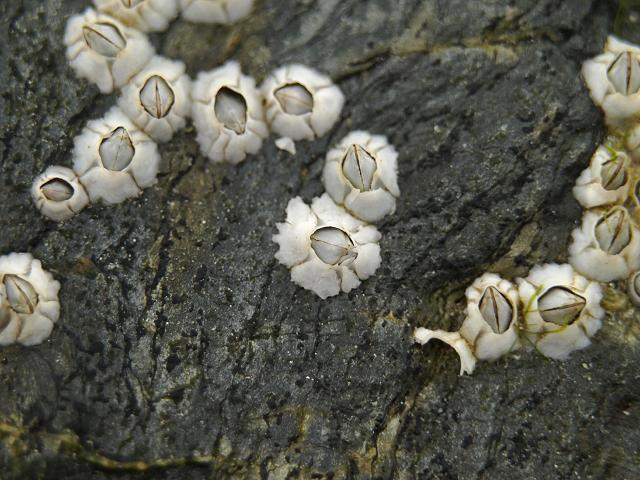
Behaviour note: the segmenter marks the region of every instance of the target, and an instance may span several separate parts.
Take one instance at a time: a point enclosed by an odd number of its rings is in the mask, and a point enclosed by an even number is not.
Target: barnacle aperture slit
[[[4,278],[3,282],[9,304],[14,311],[19,314],[33,314],[38,303],[38,295],[32,285],[27,281],[14,274],[6,274]]]
[[[243,134],[246,130],[247,116],[247,104],[244,96],[227,87],[222,87],[216,95],[214,110],[216,116],[221,123],[228,129],[233,131],[239,135]]]
[[[145,83],[140,92],[140,100],[144,109],[148,114],[157,119],[161,119],[169,114],[175,102],[175,95],[173,90],[167,81],[162,77],[158,75],[152,75]]]
[[[292,83],[283,86],[277,89],[274,94],[284,112],[288,114],[299,116],[311,113],[313,111],[314,103],[313,96],[306,87],[298,83]]]
[[[601,218],[596,225],[595,230],[595,236],[600,249],[611,255],[617,255],[628,246],[631,241],[632,235],[632,228],[629,217],[624,209],[614,209]]]
[[[640,62],[632,51],[625,51],[620,53],[609,67],[607,73],[609,79],[615,88],[617,92],[627,96],[636,93],[640,91]]]
[[[106,22],[102,22],[83,26],[83,33],[85,41],[89,47],[97,53],[105,57],[114,58],[127,46],[127,41],[118,28],[113,24]]]
[[[375,158],[361,146],[354,144],[347,149],[342,162],[342,171],[345,176],[353,186],[361,191],[371,191],[375,173],[377,169],[377,164]]]
[[[568,288],[560,286],[556,286],[551,288],[539,298],[538,303],[539,313],[544,321],[563,326],[571,324],[579,318],[586,304],[586,299]]]
[[[134,158],[135,152],[135,148],[128,132],[124,127],[119,127],[112,131],[110,135],[104,138],[101,143],[99,148],[99,152],[103,166],[110,171],[121,171],[128,167]]]
[[[484,320],[491,328],[494,333],[501,334],[507,331],[511,325],[513,314],[513,307],[510,300],[499,290],[493,286],[489,286],[484,292],[478,304],[479,310]]]
[[[311,246],[320,260],[330,265],[337,265],[356,258],[357,254],[353,241],[348,234],[339,228],[331,227],[323,227],[314,231],[310,238],[311,240]]]
[[[55,178],[43,184],[40,188],[42,193],[46,199],[56,202],[62,202],[68,200],[73,196],[74,190],[70,183],[60,178]]]

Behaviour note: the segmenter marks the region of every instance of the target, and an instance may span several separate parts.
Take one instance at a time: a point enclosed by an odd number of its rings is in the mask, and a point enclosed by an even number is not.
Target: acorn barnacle
[[[197,139],[203,154],[215,162],[228,162],[236,164],[244,160],[247,154],[256,154],[260,149],[264,140],[268,135],[268,128],[264,120],[263,110],[259,92],[256,88],[254,79],[241,73],[240,65],[236,62],[232,61],[215,70],[200,73],[193,86],[193,105],[192,114],[197,133]]]
[[[539,352],[548,357],[559,360],[566,359],[571,352],[587,347],[591,343],[590,339],[601,327],[604,311],[600,304],[602,297],[601,285],[576,273],[570,265],[548,264],[534,267],[526,278],[517,280],[521,301],[524,306],[523,317],[523,332]]]
[[[102,93],[110,93],[115,89],[123,86],[139,73],[154,55],[154,50],[145,35],[137,30],[126,27],[112,17],[98,13],[89,7],[84,13],[71,17],[68,21],[64,38],[64,43],[67,48],[66,55],[71,67],[79,77],[84,78],[95,84]]]
[[[631,272],[640,268],[640,233],[632,221],[628,211],[623,207],[617,206],[603,212],[588,211],[584,213],[581,226],[572,232],[572,241],[569,247],[569,263],[580,273],[592,279],[602,282],[607,282],[627,278]]]
[[[51,274],[43,270],[41,262],[26,253],[14,253],[0,257],[0,345],[4,346],[16,343],[28,346],[39,344],[50,336],[54,324],[59,318],[60,308],[58,297],[60,285]]]
[[[175,61],[156,55],[143,70],[122,90],[122,94],[118,101],[118,105],[121,109],[131,120],[135,124],[154,140],[161,143],[169,141],[175,133],[185,127],[187,118],[191,115],[191,80],[185,72],[185,64],[179,61]]]
[[[314,199],[310,207],[299,197],[291,199],[287,207],[286,222],[277,224],[278,232],[272,239],[280,246],[275,258],[291,270],[291,278],[293,282],[308,290],[312,291],[323,299],[337,295],[342,291],[349,292],[375,273],[381,262],[379,242],[381,236],[376,228],[357,219],[335,204],[327,194]]]
[[[97,10],[103,13],[113,16],[127,26],[137,29],[144,32],[157,32],[166,30],[172,20],[176,18],[178,14],[178,0],[93,0]]]
[[[226,24],[233,23],[246,16],[251,12],[254,0],[180,0],[180,6],[182,13],[182,17],[186,20],[197,23]]]
[[[311,140],[321,137],[331,129],[338,119],[344,104],[344,96],[339,88],[333,83],[329,77],[303,65],[294,64],[279,68],[275,71],[262,83],[261,90],[266,102],[265,111],[267,122],[275,133],[283,137],[290,138],[295,141],[304,139]]]
[[[400,194],[397,179],[397,153],[394,147],[389,144],[385,136],[375,135],[362,131],[354,131],[347,135],[337,146],[328,152],[323,173],[323,182],[327,191],[336,203],[344,205],[347,210],[357,217],[369,222],[376,222],[395,211],[396,199]]]
[[[71,169],[60,166],[52,166],[36,178],[32,186],[31,191],[32,197],[37,207],[43,215],[53,220],[58,222],[66,220],[74,216],[89,204],[89,198],[84,187],[79,181],[77,176]]]
[[[630,181],[629,169],[631,160],[625,153],[606,146],[599,146],[592,158],[589,167],[582,172],[573,189],[574,198],[586,209],[599,206],[624,203],[629,193]]]
[[[460,374],[470,374],[474,371],[477,360],[493,361],[518,348],[520,344],[518,337],[518,310],[519,296],[516,287],[510,282],[493,273],[486,273],[474,281],[466,291],[467,304],[466,317],[459,331],[451,332],[421,328],[416,329],[414,336],[417,343],[424,344],[433,339],[437,339],[443,341],[455,349],[460,358]]]
[[[605,52],[583,64],[582,73],[594,103],[602,108],[605,114],[606,123],[613,128],[625,127],[635,121],[640,120],[640,47],[619,39],[614,36],[609,36],[605,46]]]
[[[113,107],[103,119],[90,121],[81,134],[74,139],[73,168],[80,179],[92,201],[101,200],[108,204],[115,204],[139,195],[143,189],[155,184],[159,166],[160,158],[156,143],[131,122],[118,107]]]

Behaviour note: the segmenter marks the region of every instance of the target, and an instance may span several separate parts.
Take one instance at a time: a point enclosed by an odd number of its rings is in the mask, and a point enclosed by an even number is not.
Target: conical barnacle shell
[[[83,185],[81,185],[75,173],[69,168],[57,166],[52,166],[34,180],[31,190],[31,194],[36,206],[42,214],[55,221],[62,221],[70,218],[82,210],[89,202],[89,198]]]
[[[111,16],[128,26],[144,32],[152,32],[163,31],[167,29],[170,23],[178,14],[178,0],[92,0],[98,11]]]
[[[613,209],[598,220],[595,229],[595,235],[599,248],[610,255],[616,255],[620,253],[630,244],[632,235],[632,224],[626,209]]]
[[[606,145],[601,145],[592,156],[589,167],[583,171],[577,180],[573,192],[575,199],[585,208],[590,208],[612,204],[622,204],[627,198],[630,186],[629,168],[631,163],[629,157],[623,152]]]

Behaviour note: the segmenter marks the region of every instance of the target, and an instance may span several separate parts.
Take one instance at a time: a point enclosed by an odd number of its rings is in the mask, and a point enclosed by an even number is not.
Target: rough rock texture
[[[88,0],[16,0],[0,2],[0,254],[30,250],[61,282],[62,316],[49,341],[35,348],[10,347],[0,350],[0,479],[59,479],[378,478],[497,479],[638,478],[640,471],[639,317],[613,289],[609,291],[612,314],[590,348],[559,364],[527,351],[491,364],[481,362],[474,376],[459,378],[456,353],[439,343],[420,348],[410,340],[414,326],[455,328],[462,322],[463,290],[475,277],[489,268],[508,276],[520,275],[537,262],[565,260],[568,235],[581,214],[569,190],[603,135],[601,120],[578,76],[582,60],[598,52],[614,23],[616,2],[589,0],[258,0],[252,17],[231,28],[175,23],[166,35],[152,37],[160,53],[185,60],[191,75],[234,57],[259,81],[275,66],[298,60],[330,73],[349,98],[338,126],[323,140],[299,143],[296,157],[278,151],[270,140],[259,154],[236,167],[208,164],[199,153],[192,129],[162,147],[163,171],[158,184],[139,199],[114,207],[95,205],[62,226],[40,218],[27,193],[32,179],[50,164],[70,165],[71,141],[89,119],[100,116],[116,101],[76,78],[66,64],[61,40],[66,18],[88,6]],[[288,270],[276,263],[271,237],[289,199],[298,194],[308,201],[322,192],[321,173],[324,151],[355,127],[387,134],[399,151],[402,196],[397,213],[381,224],[383,264],[377,275],[353,293],[324,301],[290,283]]]

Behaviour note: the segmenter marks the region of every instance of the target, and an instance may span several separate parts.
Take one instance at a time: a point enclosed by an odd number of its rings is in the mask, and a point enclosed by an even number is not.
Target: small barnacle
[[[477,360],[493,361],[516,349],[520,346],[517,326],[519,297],[516,287],[510,282],[493,273],[486,273],[475,280],[466,291],[467,304],[466,317],[459,331],[451,332],[419,328],[414,332],[415,341],[423,345],[432,339],[440,339],[455,349],[459,356],[461,365],[460,374],[473,374]]]
[[[337,295],[342,291],[349,292],[375,273],[381,262],[379,242],[381,236],[377,229],[353,217],[334,203],[328,195],[324,193],[323,197],[315,198],[309,208],[299,196],[289,201],[286,222],[277,224],[278,232],[272,239],[280,246],[276,258],[284,265],[291,269],[291,277],[293,282],[308,290],[312,291],[323,299]]]
[[[228,162],[236,164],[244,160],[247,154],[255,154],[260,150],[264,138],[268,137],[268,129],[264,117],[260,95],[252,78],[242,74],[239,64],[231,60],[221,67],[208,72],[201,72],[193,86],[193,118],[197,133],[197,139],[203,154],[215,162]]]
[[[591,279],[603,282],[622,279],[628,277],[632,271],[640,268],[640,233],[631,220],[628,211],[623,207],[617,206],[603,213],[588,211],[584,213],[581,227],[576,229],[572,233],[572,242],[569,247],[569,263],[580,273]]]
[[[249,15],[253,6],[254,0],[180,0],[180,7],[182,11],[182,16],[185,20],[198,23],[225,24],[233,23]]]
[[[333,149],[328,152],[323,173],[323,182],[327,191],[336,203],[344,205],[346,209],[357,217],[369,222],[374,222],[395,211],[396,199],[400,194],[397,179],[397,153],[394,147],[389,144],[385,136],[375,135],[362,131],[354,131],[349,134]]]
[[[629,171],[630,159],[624,152],[618,151],[606,146],[600,146],[596,151],[591,160],[590,166],[582,172],[573,189],[574,198],[585,208],[590,208],[612,204],[623,204],[628,195],[630,180]]]
[[[135,124],[154,140],[162,143],[170,140],[176,132],[185,127],[187,118],[191,113],[191,80],[185,72],[185,65],[179,61],[173,61],[160,56],[155,56],[143,70],[122,90],[122,94],[118,101],[118,105],[121,109],[131,120]]]
[[[266,118],[273,131],[279,135],[290,138],[295,141],[306,139],[311,140],[321,137],[328,132],[339,118],[344,102],[344,96],[339,88],[333,84],[330,78],[311,68],[301,65],[293,64],[277,69],[262,84],[261,88],[266,104]]]
[[[635,306],[640,307],[640,271],[635,271],[629,278],[627,282],[627,290],[629,298]]]
[[[38,344],[48,338],[56,321],[59,317],[60,306],[58,300],[59,283],[55,281],[51,274],[43,270],[40,261],[25,253],[14,253],[0,257],[0,345],[4,346],[17,343],[29,346]]]
[[[34,180],[31,190],[31,194],[36,206],[42,214],[55,221],[65,221],[81,211],[89,202],[89,198],[83,186],[76,175],[71,169],[60,166],[52,166]]]
[[[621,40],[610,35],[605,46],[605,52],[583,64],[582,73],[594,102],[604,110],[606,123],[611,127],[618,128],[627,126],[640,119],[640,47]]]
[[[571,352],[587,347],[591,343],[590,339],[601,327],[604,311],[600,304],[602,297],[602,290],[599,284],[576,273],[570,265],[547,264],[542,266],[535,266],[526,278],[517,280],[522,304],[526,306],[523,315],[523,332],[531,344],[540,352],[547,357],[559,360],[566,359]]]
[[[127,118],[119,108],[113,107],[103,119],[90,121],[80,136],[74,140],[75,146],[73,155],[74,169],[92,201],[102,200],[108,204],[115,204],[139,195],[143,189],[155,184],[160,160],[156,144]]]
[[[97,10],[102,13],[113,16],[127,26],[145,32],[154,32],[163,31],[167,29],[171,21],[177,17],[178,13],[178,0],[93,0]]]
[[[95,84],[102,93],[110,93],[116,88],[122,87],[146,65],[154,54],[153,48],[144,34],[134,29],[128,28],[112,17],[98,13],[89,7],[83,14],[71,17],[68,21],[64,38],[64,43],[67,48],[66,55],[71,67],[79,77],[84,78]]]

